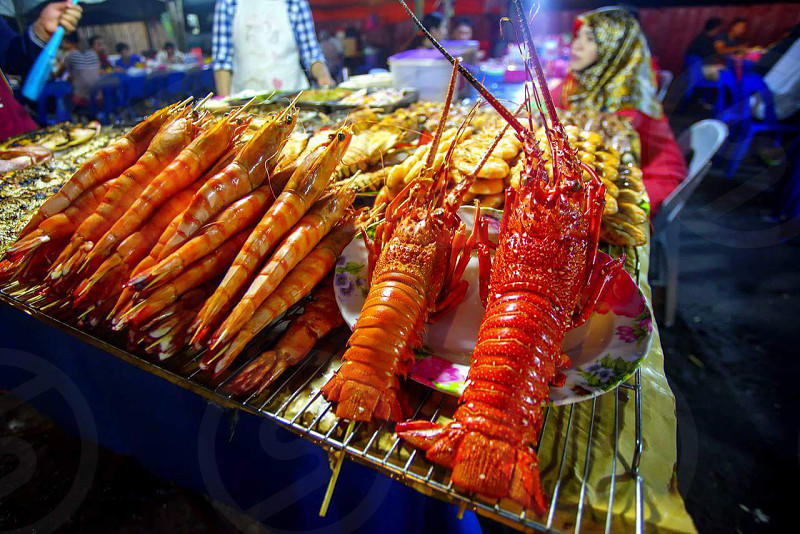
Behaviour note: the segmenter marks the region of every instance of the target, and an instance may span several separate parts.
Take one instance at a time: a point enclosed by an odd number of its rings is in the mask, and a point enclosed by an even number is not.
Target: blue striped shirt
[[[286,0],[289,21],[292,27],[301,62],[306,71],[310,72],[311,65],[317,62],[325,63],[325,58],[317,39],[310,7],[307,0]],[[212,46],[213,66],[215,70],[233,70],[233,45],[232,32],[233,22],[237,5],[237,0],[216,0],[212,34]]]

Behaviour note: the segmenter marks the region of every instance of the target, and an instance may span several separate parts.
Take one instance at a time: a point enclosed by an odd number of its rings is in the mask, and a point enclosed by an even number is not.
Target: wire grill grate
[[[518,529],[537,532],[556,532],[560,496],[568,457],[569,444],[582,438],[575,430],[574,419],[577,413],[588,412],[588,424],[586,432],[586,450],[582,457],[583,467],[575,514],[571,523],[576,534],[580,532],[586,519],[587,482],[592,463],[598,400],[545,410],[540,440],[548,433],[560,434],[557,475],[552,486],[543,488],[550,499],[545,517],[539,518],[500,503],[486,502],[458,492],[454,489],[447,470],[429,462],[415,449],[410,449],[385,425],[356,424],[352,433],[344,437],[345,424],[336,420],[329,403],[321,396],[320,387],[336,368],[346,337],[346,332],[331,336],[309,357],[289,371],[262,394],[237,399],[224,391],[224,386],[247,362],[243,363],[217,383],[210,383],[198,367],[199,355],[180,361],[156,362],[133,354],[92,334],[65,323],[42,311],[45,302],[38,300],[33,304],[11,294],[15,287],[6,287],[0,295],[0,300],[154,374],[193,391],[218,404],[260,415],[325,448],[330,452],[344,451],[348,459],[364,464],[427,495],[450,502]],[[604,531],[610,533],[614,524],[613,510],[619,466],[620,420],[621,402],[633,395],[635,444],[627,474],[635,481],[635,501],[636,519],[633,527],[636,534],[644,532],[643,485],[639,465],[643,452],[642,427],[642,390],[641,373],[637,370],[632,378],[614,391],[612,461],[607,469],[610,485]],[[409,382],[408,387],[409,399],[416,399],[413,418],[435,421],[441,416],[450,416],[456,407],[456,399]],[[554,410],[567,411],[566,423],[558,427],[552,422]],[[634,253],[634,275],[639,278],[639,255]]]

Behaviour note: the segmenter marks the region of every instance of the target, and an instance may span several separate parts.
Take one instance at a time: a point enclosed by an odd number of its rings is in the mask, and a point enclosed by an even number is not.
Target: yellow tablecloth
[[[696,530],[677,488],[676,404],[664,372],[664,358],[657,327],[654,322],[654,339],[650,350],[641,367],[642,423],[643,449],[639,469],[643,482],[643,520],[645,532],[692,533]],[[547,424],[553,426],[545,434],[540,447],[540,465],[545,488],[552,488],[557,478],[570,411],[573,410],[573,428],[567,444],[559,499],[553,527],[568,532],[574,531],[581,486],[584,476],[587,441],[593,403],[589,401],[552,409]],[[616,392],[611,392],[596,398],[594,425],[592,434],[590,460],[580,532],[601,532],[605,530],[611,484],[611,468],[613,456]],[[636,483],[629,470],[635,453],[635,412],[634,391],[622,389],[619,404],[619,436],[611,532],[634,532],[636,517]],[[640,286],[650,304],[651,293],[647,278],[649,262],[649,245],[638,247]],[[628,259],[634,257],[633,250],[628,250]]]

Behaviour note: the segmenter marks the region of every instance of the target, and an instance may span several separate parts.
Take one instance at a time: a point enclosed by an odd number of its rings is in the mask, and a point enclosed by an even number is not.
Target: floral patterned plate
[[[613,389],[631,376],[649,350],[652,339],[652,324],[651,313],[641,292],[629,274],[623,271],[609,286],[588,321],[580,327],[568,331],[562,347],[571,359],[572,367],[565,371],[566,381],[563,387],[551,388],[551,401],[557,405],[573,403],[592,398]],[[443,392],[457,396],[464,390],[470,360],[483,312],[478,292],[478,259],[474,254],[463,276],[469,283],[469,289],[462,303],[435,323],[427,327],[422,348],[417,351],[417,361],[410,374],[412,379]],[[334,282],[337,301],[343,317],[352,330],[367,294],[367,253],[362,239],[359,235],[345,249],[337,263]],[[488,219],[490,240],[496,240],[502,215],[500,210],[482,209],[482,216]],[[474,219],[474,208],[462,207],[458,213],[470,230]]]

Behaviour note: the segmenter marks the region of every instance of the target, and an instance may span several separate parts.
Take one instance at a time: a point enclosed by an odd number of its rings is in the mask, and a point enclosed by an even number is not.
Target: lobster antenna
[[[544,100],[546,110],[551,122],[553,125],[560,124],[552,98],[547,88],[547,84],[533,40],[532,34],[521,4],[521,0],[511,0],[517,13],[518,23],[521,28],[524,39],[527,46],[531,64],[536,77],[536,81],[539,86],[540,92]]]
[[[471,173],[476,176],[480,172],[499,143],[506,133],[511,124],[507,122],[506,124],[495,138],[489,148],[484,154],[481,160]],[[526,103],[524,102],[516,109],[515,115],[517,114],[525,107]]]
[[[436,154],[446,123],[456,84],[456,79],[460,64],[460,60],[454,59],[453,66],[447,92],[440,117],[440,119],[426,159],[425,170],[430,170],[434,165]]]
[[[459,64],[457,68],[460,72],[481,95],[488,103],[492,105],[503,118],[508,121],[517,132],[522,134],[527,131],[523,125],[517,120],[507,108],[500,103],[482,83],[475,78],[470,71]],[[430,33],[412,11],[404,0],[398,0],[417,27],[431,42],[438,51],[449,61],[455,66],[456,60]]]

